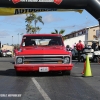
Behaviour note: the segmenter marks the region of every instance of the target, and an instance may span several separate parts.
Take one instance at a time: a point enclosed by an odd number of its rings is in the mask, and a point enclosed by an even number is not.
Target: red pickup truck
[[[25,34],[27,35],[23,35],[22,40],[20,47],[20,50],[16,51],[15,56],[15,63],[14,67],[16,71],[16,75],[20,75],[22,71],[23,72],[33,71],[40,72],[45,72],[56,71],[64,73],[62,74],[70,75],[73,65],[72,62],[72,56],[71,52],[66,51],[66,49],[63,42],[62,36],[58,34]]]

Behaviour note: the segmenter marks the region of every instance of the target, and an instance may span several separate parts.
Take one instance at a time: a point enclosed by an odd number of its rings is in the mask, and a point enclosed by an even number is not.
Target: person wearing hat
[[[82,52],[84,48],[84,46],[81,41],[80,39],[79,41],[76,45],[76,48],[78,52],[78,62],[80,62],[81,51]]]

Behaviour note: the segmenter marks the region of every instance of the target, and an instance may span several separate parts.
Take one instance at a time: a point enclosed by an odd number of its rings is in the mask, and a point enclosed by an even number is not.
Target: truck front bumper
[[[14,66],[15,70],[18,71],[34,71],[43,72],[56,71],[61,71],[72,70],[73,64],[33,64],[35,65],[31,64],[17,64],[15,65]]]

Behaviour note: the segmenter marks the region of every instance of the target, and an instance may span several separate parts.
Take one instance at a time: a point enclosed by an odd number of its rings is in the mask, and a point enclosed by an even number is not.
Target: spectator
[[[95,52],[96,50],[96,42],[93,41],[92,44],[92,48]]]
[[[67,44],[66,49],[67,51],[71,51],[72,50],[70,46],[68,45]]]
[[[76,46],[76,42],[73,46],[73,50]]]
[[[100,51],[100,38],[98,38],[99,48]]]
[[[96,45],[95,51],[98,51],[99,49],[99,42],[97,42]]]
[[[89,48],[87,44],[86,43],[84,48],[86,49]]]
[[[93,40],[98,40],[97,36],[95,35],[93,35]]]
[[[78,52],[78,62],[80,62],[80,60],[81,52],[82,52],[84,47],[82,43],[81,44],[81,40],[78,41],[80,42],[76,44],[76,48]]]

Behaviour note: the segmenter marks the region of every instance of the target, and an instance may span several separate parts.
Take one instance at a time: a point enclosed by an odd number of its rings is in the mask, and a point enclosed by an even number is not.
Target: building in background
[[[68,45],[70,45],[70,47],[74,47],[73,46],[76,42],[77,44],[80,39],[84,45],[87,44],[87,45],[91,45],[90,41],[89,43],[88,41],[87,43],[83,41],[93,40],[95,38],[92,36],[96,35],[98,39],[99,36],[100,38],[100,29],[99,25],[94,25],[96,26],[87,27],[83,29],[73,32],[69,34],[65,35],[67,39],[64,41],[65,46]]]

